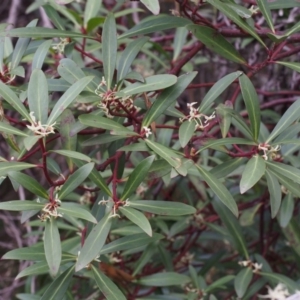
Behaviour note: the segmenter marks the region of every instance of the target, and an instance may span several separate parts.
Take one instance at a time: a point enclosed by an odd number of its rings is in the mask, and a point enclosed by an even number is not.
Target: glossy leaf
[[[271,161],[266,161],[268,168],[275,171],[277,173],[279,173],[284,176],[290,179],[295,182],[300,183],[300,170],[292,166],[287,165],[282,163]]]
[[[116,24],[114,16],[111,12],[107,16],[103,26],[102,41],[102,48],[103,62],[104,74],[107,85],[107,89],[109,90],[111,89],[114,72],[116,66],[117,48],[117,37]]]
[[[6,253],[2,258],[3,259],[22,260],[36,261],[40,261],[45,260],[45,252],[42,245],[38,245],[40,246],[35,246],[19,248],[12,250]]]
[[[149,39],[150,38],[144,37],[142,37],[131,42],[125,49],[122,53],[120,58],[119,61],[117,69],[117,81],[118,81],[124,78],[128,73],[130,67],[137,55],[140,50]]]
[[[271,215],[273,219],[277,214],[280,208],[281,202],[281,195],[282,197],[281,187],[275,175],[274,175],[270,172],[267,169],[266,172],[265,176],[266,175],[268,190],[270,195]]]
[[[93,223],[97,223],[97,221],[93,215],[87,210],[81,207],[80,206],[80,205],[73,203],[61,203],[60,207],[58,208],[58,212],[64,214],[71,216],[89,221]]]
[[[150,108],[147,112],[143,120],[142,126],[149,127],[151,123],[157,119],[161,115],[170,107],[174,106],[177,99],[186,88],[190,84],[197,74],[197,72],[190,72],[192,73],[185,74],[178,77],[177,82],[172,86],[164,90],[156,99]]]
[[[299,118],[300,110],[300,99],[293,103],[283,115],[275,127],[266,141],[266,143],[269,143],[270,142],[293,123],[293,122]]]
[[[252,272],[251,268],[247,267],[243,269],[236,275],[234,282],[234,284],[235,290],[239,298],[242,298],[246,292],[251,281],[253,276],[253,272]]]
[[[247,191],[255,185],[265,173],[266,166],[265,161],[265,160],[258,155],[255,155],[248,161],[244,170],[242,174],[242,177],[240,183],[240,190],[241,194],[245,193]]]
[[[173,46],[174,50],[173,57],[173,61],[176,61],[181,53],[182,53],[182,49],[184,46],[186,42],[186,39],[188,34],[188,30],[184,27],[180,27],[176,29],[176,31],[174,39],[174,44]]]
[[[198,110],[199,112],[204,113],[211,105],[214,100],[216,100],[219,95],[229,86],[240,76],[243,74],[240,70],[236,72],[232,73],[225,76],[216,82],[211,88],[202,100]]]
[[[235,62],[242,64],[247,64],[245,60],[238,52],[233,45],[226,40],[221,34],[212,28],[206,26],[198,25],[189,25],[185,27],[192,32],[195,37],[203,43],[207,48],[229,60]]]
[[[34,112],[34,117],[43,124],[46,124],[48,116],[48,106],[49,102],[48,95],[48,89],[47,80],[44,72],[39,69],[34,69],[32,73],[29,81],[28,90],[28,100],[29,108],[30,112]]]
[[[282,202],[279,213],[279,222],[281,227],[285,228],[289,223],[292,218],[294,210],[294,200],[291,192],[288,192],[282,201]]]
[[[92,265],[92,273],[97,285],[107,300],[126,300],[125,296],[124,295],[114,283],[97,268],[96,267]]]
[[[120,36],[119,35],[119,39],[127,38],[130,37],[143,34],[143,35],[154,32],[181,27],[183,27],[191,23],[190,21],[184,18],[173,17],[173,16],[160,15],[150,20],[143,21],[136,25],[125,33]]]
[[[17,211],[37,210],[41,210],[44,206],[45,205],[31,200],[14,200],[10,201],[0,202],[0,210]]]
[[[86,267],[86,265],[96,258],[101,250],[104,244],[110,229],[112,220],[111,218],[111,213],[109,212],[103,217],[99,223],[95,226],[87,237],[83,246],[80,252],[76,266],[76,272]]]
[[[50,219],[45,222],[44,244],[44,247],[46,259],[49,266],[50,272],[52,276],[55,276],[58,272],[60,265],[62,253],[61,246],[60,237],[57,225],[57,221],[52,216]]]
[[[140,0],[140,2],[144,4],[147,8],[149,10],[155,15],[158,15],[160,11],[160,7],[159,0]]]
[[[140,210],[160,215],[171,216],[178,216],[190,214],[194,214],[197,210],[195,208],[186,204],[178,202],[151,200],[134,200],[136,201],[131,201],[129,202],[129,206],[137,209]]]
[[[272,31],[274,34],[275,32],[275,31],[272,19],[271,11],[269,6],[269,2],[266,0],[257,0],[257,4],[267,23],[269,27]]]
[[[88,177],[92,170],[94,166],[94,163],[89,163],[81,167],[68,177],[68,178],[60,190],[58,194],[58,198],[60,199],[64,199],[68,194],[72,192]]]
[[[215,281],[211,284],[205,289],[204,290],[205,293],[210,293],[216,289],[224,288],[224,286],[235,278],[233,275],[227,275]]]
[[[238,157],[240,158],[236,158],[230,159],[227,161],[217,166],[210,170],[211,173],[218,178],[220,178],[224,177],[228,175],[235,170],[243,163],[246,161],[246,158],[242,157]]]
[[[19,171],[30,168],[36,167],[36,165],[26,163],[22,162],[0,162],[0,176],[6,176],[9,172],[14,171]]]
[[[0,120],[0,132],[2,132],[8,134],[18,135],[21,136],[26,137],[29,135],[25,133],[14,127],[3,121],[1,122]]]
[[[211,189],[225,206],[228,207],[235,216],[238,216],[238,208],[235,201],[230,193],[224,185],[213,175],[208,171],[201,167],[197,165],[196,166],[201,176]]]
[[[130,175],[125,185],[124,190],[120,199],[125,200],[131,196],[131,194],[135,192],[139,185],[144,181],[153,162],[155,156],[151,156],[146,158],[138,164]]]
[[[119,209],[122,213],[124,215],[132,222],[136,224],[138,226],[150,236],[152,236],[152,229],[150,224],[148,220],[144,214],[135,209],[128,207],[120,207]]]
[[[48,199],[48,193],[41,184],[40,184],[33,178],[25,174],[19,172],[15,172],[13,171],[8,173],[8,176],[17,182],[26,189],[33,193],[34,194],[43,198]]]
[[[179,129],[179,139],[181,146],[181,147],[185,147],[188,143],[193,135],[195,131],[195,128],[196,124],[193,120],[191,121],[186,121],[182,123]]]
[[[260,109],[259,100],[255,89],[252,83],[248,77],[246,76],[248,75],[243,74],[243,75],[239,77],[239,81],[243,97],[246,107],[250,121],[250,124],[253,137],[256,142],[257,140],[259,135],[260,127]]]
[[[52,40],[48,40],[48,41],[43,42],[38,48],[35,53],[32,62],[32,68],[33,70],[38,69],[42,69],[43,64],[49,50],[52,44]]]
[[[81,79],[80,79],[69,88],[59,99],[53,108],[47,122],[48,126],[49,125],[53,124],[62,113],[76,98],[82,91],[85,87],[93,78],[94,77],[88,76],[90,77],[85,77]]]
[[[164,75],[153,75],[146,78],[144,83],[137,82],[129,85],[127,87],[120,91],[121,96],[122,95],[127,96],[138,94],[145,92],[155,91],[159,90],[164,89],[173,85],[177,82],[177,77],[174,75],[166,74],[162,74]]]
[[[49,286],[44,293],[40,300],[52,300],[63,299],[66,293],[71,281],[74,274],[74,272],[75,266],[72,266],[66,270],[55,279]]]
[[[87,162],[91,162],[91,158],[90,157],[86,155],[75,151],[69,150],[52,150],[48,152],[53,152],[61,155],[76,159],[82,160]]]
[[[97,16],[99,11],[102,4],[102,0],[87,0],[84,12],[84,25],[87,26],[89,20],[92,18]]]
[[[164,272],[162,273],[158,273],[151,275],[145,276],[139,279],[138,283],[142,285],[154,287],[155,286],[159,287],[166,286],[180,285],[188,283],[191,279],[187,276],[182,274],[171,272]]]

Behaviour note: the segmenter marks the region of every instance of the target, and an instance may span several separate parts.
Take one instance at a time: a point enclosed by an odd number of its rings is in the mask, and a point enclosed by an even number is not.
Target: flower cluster
[[[300,291],[296,291],[296,293],[292,295],[291,296],[285,285],[281,283],[280,283],[273,289],[272,289],[268,286],[267,285],[268,293],[267,295],[259,295],[260,298],[268,299],[273,300],[296,300],[300,299]]]
[[[62,214],[58,213],[58,210],[57,210],[59,207],[61,202],[60,200],[56,198],[53,202],[48,202],[50,203],[45,204],[44,208],[42,209],[43,213],[42,212],[41,216],[38,216],[41,221],[43,222],[47,220],[47,219],[51,219],[51,217],[57,218],[58,217],[62,217]]]
[[[37,135],[43,136],[44,137],[52,133],[56,133],[54,131],[54,124],[55,126],[56,122],[50,125],[42,125],[40,121],[37,122],[35,116],[34,117],[34,112],[30,112],[31,121],[31,125],[27,125],[27,127]]]
[[[268,144],[263,143],[258,145],[258,150],[262,150],[264,154],[263,153],[262,157],[264,160],[268,160],[270,157],[273,160],[278,158],[279,156],[276,152],[280,151],[280,145],[278,145],[275,147],[273,147]]]
[[[198,109],[193,106],[198,103],[196,102],[192,102],[194,103],[188,103],[187,106],[190,110],[189,115],[185,116],[184,118],[180,118],[180,122],[183,122],[184,120],[188,120],[189,122],[193,120],[196,122],[195,130],[200,129],[202,130],[209,125],[207,121],[211,120],[215,118],[215,112],[213,112],[213,114],[209,116],[206,115],[202,113],[199,113]],[[201,119],[204,118],[204,121]]]
[[[65,47],[68,43],[69,45],[70,39],[68,38],[60,38],[60,42],[57,44],[53,46],[52,45],[52,49],[56,50],[58,53],[63,54],[64,52]]]
[[[255,273],[256,273],[260,271],[262,267],[262,264],[254,263],[250,260],[245,260],[247,261],[242,261],[238,262],[238,264],[244,267],[248,267],[252,268],[254,274]]]

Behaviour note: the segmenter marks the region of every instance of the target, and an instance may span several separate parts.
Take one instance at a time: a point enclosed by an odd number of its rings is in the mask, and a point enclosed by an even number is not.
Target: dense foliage
[[[0,163],[1,189],[17,191],[3,196],[0,205],[3,232],[10,233],[1,262],[12,277],[17,276],[13,284],[2,283],[2,296],[7,299],[17,293],[17,299],[106,299],[110,300],[159,299],[300,299],[300,245],[299,205],[300,189],[299,136],[300,128],[299,72],[300,28],[298,1],[286,1],[178,0],[169,2],[154,0],[129,1],[89,0],[36,0],[27,9],[27,13],[41,14],[40,20],[34,19],[25,27],[13,27],[11,23],[0,26],[0,130],[2,134]],[[13,264],[12,260],[20,261],[20,266]]]

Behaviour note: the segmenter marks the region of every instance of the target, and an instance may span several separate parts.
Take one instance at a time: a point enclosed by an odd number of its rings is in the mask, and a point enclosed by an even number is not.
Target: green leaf
[[[155,15],[158,15],[160,11],[160,7],[159,0],[140,0],[140,2],[144,4],[147,8],[149,10]]]
[[[60,266],[62,253],[61,246],[60,237],[56,221],[56,219],[52,217],[50,219],[45,222],[44,244],[44,247],[46,259],[49,266],[50,272],[52,276],[55,276],[58,272]]]
[[[66,293],[71,281],[74,274],[74,272],[75,266],[72,266],[66,270],[61,274],[52,282],[44,293],[40,300],[52,300],[63,299]]]
[[[0,176],[6,176],[9,172],[14,171],[19,171],[30,168],[36,167],[36,165],[26,163],[22,162],[16,162],[10,161],[12,162],[0,162]]]
[[[266,167],[265,160],[258,155],[255,155],[248,161],[244,170],[242,174],[242,177],[240,183],[240,193],[243,194],[255,185],[265,173]]]
[[[134,200],[136,201],[131,201],[129,202],[129,206],[137,209],[140,210],[160,215],[169,216],[178,216],[190,214],[194,214],[197,210],[195,208],[189,205],[183,203],[170,201],[147,200]]]
[[[45,251],[44,253],[43,245],[38,245],[40,246],[35,246],[20,248],[12,250],[6,253],[2,258],[3,259],[20,260],[41,261],[45,260]]]
[[[18,172],[12,171],[8,173],[8,176],[17,182],[26,189],[33,193],[34,194],[43,198],[48,199],[48,192],[44,189],[42,185],[41,185],[33,178],[25,174]]]
[[[117,122],[107,118],[99,116],[88,114],[84,114],[86,115],[81,115],[79,116],[79,120],[82,124],[96,128],[101,128],[107,130],[111,130],[111,134],[114,134],[123,133],[119,135],[132,136],[138,135],[138,134],[125,127]]]
[[[180,27],[176,29],[174,40],[173,49],[174,49],[173,56],[173,62],[177,60],[179,56],[182,52],[182,49],[186,43],[186,39],[188,34],[188,30],[184,27]]]
[[[238,52],[233,45],[226,40],[219,32],[212,28],[206,26],[196,25],[189,25],[185,27],[192,32],[195,37],[199,40],[208,48],[214,52],[227,59],[241,64],[248,64],[245,60]]]
[[[68,178],[60,190],[58,194],[58,197],[60,200],[65,198],[66,196],[72,192],[88,177],[92,170],[94,166],[94,163],[90,163],[86,164],[81,167],[68,177]]]
[[[28,90],[28,101],[30,112],[34,112],[34,116],[36,117],[37,121],[41,121],[41,124],[46,124],[48,116],[48,107],[49,103],[48,94],[48,89],[47,80],[43,71],[39,69],[35,69],[32,73],[29,81]]]
[[[232,119],[230,112],[233,108],[233,106],[231,102],[226,100],[225,105],[221,103],[216,108],[216,112],[220,127],[223,139],[224,137],[225,139],[229,131]]]
[[[276,61],[276,63],[287,67],[297,72],[300,72],[300,63],[294,62],[290,62]]]
[[[120,207],[119,209],[122,213],[125,216],[131,221],[137,225],[150,236],[152,236],[152,229],[150,224],[148,220],[144,214],[135,209],[128,207]]]
[[[270,142],[276,137],[284,130],[289,127],[292,123],[298,119],[300,114],[300,99],[293,103],[283,115],[273,130],[268,138],[265,142],[265,143],[269,143]]]
[[[81,207],[81,205],[74,203],[61,203],[60,207],[58,208],[58,212],[64,214],[71,216],[89,221],[93,223],[97,224],[97,221],[93,215],[87,210]]]
[[[213,206],[215,210],[225,225],[231,237],[234,246],[240,254],[241,255],[248,259],[249,257],[247,247],[244,236],[242,230],[242,229],[237,219],[233,217],[232,213],[220,202],[218,201],[213,201]]]
[[[159,75],[155,75],[145,78],[145,83],[142,83],[138,82],[128,85],[127,87],[120,91],[120,94],[125,96],[129,96],[142,93],[145,92],[156,91],[162,89],[164,89],[173,85],[177,82],[177,78],[175,75],[165,74],[161,74]]]
[[[244,100],[250,121],[250,124],[253,137],[256,142],[258,137],[259,136],[260,126],[260,109],[259,100],[255,89],[252,83],[248,77],[246,76],[248,75],[243,74],[239,79],[241,90]]]
[[[288,192],[282,201],[282,202],[279,213],[279,222],[281,227],[285,228],[289,223],[292,218],[294,210],[294,200],[291,192]]]
[[[69,88],[59,99],[53,108],[47,122],[48,125],[52,125],[63,112],[76,98],[93,78],[93,76],[90,76],[80,79]]]
[[[191,72],[178,77],[177,82],[172,86],[166,89],[159,95],[150,108],[146,113],[141,126],[149,127],[151,123],[157,119],[161,115],[170,107],[174,106],[177,99],[181,94],[193,80],[197,74],[197,72]]]
[[[164,272],[162,273],[158,273],[151,275],[143,277],[137,281],[137,283],[142,285],[154,287],[163,287],[167,286],[180,285],[188,283],[191,279],[186,275],[181,274],[172,272]]]
[[[124,295],[114,283],[107,277],[97,268],[93,265],[92,266],[92,273],[97,285],[107,300],[126,300],[125,296]]]
[[[239,298],[242,298],[248,289],[248,287],[252,279],[253,275],[252,269],[248,267],[247,267],[243,269],[235,276],[234,284],[235,290]]]
[[[52,44],[52,40],[48,40],[48,41],[43,42],[38,48],[35,53],[32,62],[32,70],[38,69],[42,69],[42,68],[45,58],[46,57],[50,47]]]
[[[123,193],[120,199],[120,200],[124,200],[128,198],[132,195],[131,194],[135,192],[139,185],[144,181],[153,162],[154,158],[154,156],[150,156],[145,159],[138,164],[130,175],[125,185]]]
[[[210,293],[214,290],[217,289],[224,288],[224,285],[231,281],[236,277],[232,275],[227,275],[215,281],[205,289],[204,290],[205,293]]]
[[[257,4],[267,23],[269,27],[272,31],[274,33],[275,33],[274,24],[273,26],[271,11],[269,5],[270,3],[266,0],[257,0]]]
[[[6,123],[2,121],[2,123],[0,120],[0,132],[3,132],[7,134],[19,135],[20,136],[26,137],[29,135],[12,126],[7,123]]]
[[[114,241],[103,246],[102,250],[100,252],[101,255],[115,252],[120,251],[137,248],[141,246],[142,245],[146,245],[154,242],[164,238],[164,236],[160,234],[154,232],[152,237],[150,237],[144,233],[132,234],[131,232],[131,235],[120,238]]]
[[[260,272],[260,276],[261,276],[267,279],[270,283],[276,282],[276,284],[280,283],[285,285],[288,289],[294,293],[299,287],[299,285],[295,282],[286,276],[281,274],[273,273],[275,272],[270,273],[264,272]]]
[[[17,211],[37,210],[41,210],[44,206],[45,205],[31,200],[14,200],[10,201],[0,202],[0,210]]]
[[[300,22],[297,22],[294,26],[285,32],[284,36],[287,37],[291,36],[293,33],[300,31]]]
[[[211,189],[225,206],[229,208],[233,213],[236,216],[238,216],[238,208],[235,201],[230,193],[227,189],[216,177],[206,170],[197,165],[195,165],[197,168],[201,176]]]
[[[297,219],[293,217],[287,226],[287,227],[282,229],[283,232],[287,240],[289,247],[290,245],[299,257],[300,255],[300,227]]]
[[[230,85],[240,76],[243,74],[240,70],[236,72],[232,73],[225,76],[216,82],[210,89],[201,102],[201,103],[198,110],[199,112],[204,113],[211,105],[214,100]]]
[[[218,178],[220,178],[224,177],[228,175],[235,170],[243,163],[247,160],[245,159],[247,158],[242,157],[230,159],[227,161],[223,163],[222,163],[210,170],[211,174],[212,174]]]
[[[277,0],[273,2],[268,2],[268,5],[271,10],[277,9],[281,9],[290,8],[299,7],[300,5],[300,3],[296,0],[287,0],[283,1],[279,0]]]
[[[84,26],[87,27],[88,21],[94,17],[96,17],[97,16],[102,4],[102,0],[87,0],[86,3],[84,13]]]
[[[24,28],[17,28],[8,30],[1,32],[0,31],[0,36],[12,37],[31,38],[84,38],[84,37],[93,39],[94,37],[75,32],[74,32],[67,30],[61,30],[43,27],[32,27],[30,28],[26,27]]]
[[[112,220],[111,216],[111,212],[108,212],[101,220],[92,230],[86,239],[84,244],[80,252],[76,266],[76,272],[86,267],[86,265],[96,258],[101,250],[104,244],[110,229]]]
[[[182,123],[179,129],[179,141],[182,147],[184,148],[188,143],[193,135],[195,131],[195,127],[196,125],[195,121],[191,120],[192,121],[186,121]]]
[[[6,85],[1,81],[0,82],[0,95],[18,112],[26,119],[29,121],[31,121],[31,119],[26,109],[23,104],[14,92]]]
[[[208,0],[206,1],[219,10],[231,20],[238,26],[245,31],[251,35],[257,40],[265,47],[267,48],[263,41],[262,40],[251,26],[243,19],[233,10],[228,6],[224,3],[218,0]]]
[[[183,27],[191,23],[192,22],[187,19],[164,15],[159,15],[159,16],[151,18],[151,19],[143,21],[138,24],[120,36],[119,35],[119,39],[127,38],[130,37],[138,35],[144,35],[146,34],[174,28]]]
[[[281,195],[282,197],[281,187],[275,175],[268,171],[268,169],[267,168],[266,173],[267,184],[270,196],[271,214],[272,218],[274,218],[277,214],[280,208],[281,202]]]
[[[140,50],[149,39],[148,37],[143,37],[133,41],[126,47],[124,51],[122,51],[121,57],[120,57],[117,69],[117,82],[119,82],[119,80],[124,79],[127,74],[132,63]]]
[[[284,176],[290,179],[295,182],[300,183],[300,170],[296,168],[282,163],[271,161],[266,161],[267,166],[273,171],[274,171],[277,173],[279,173]]]
[[[91,162],[91,158],[90,157],[86,155],[75,151],[69,150],[51,150],[48,152],[53,152],[61,155],[76,159],[82,160],[87,162]]]
[[[116,24],[114,16],[111,12],[107,16],[103,26],[102,39],[102,46],[103,64],[104,74],[107,85],[107,89],[110,90],[112,86],[112,82],[116,65],[117,51],[117,37]]]
[[[63,19],[59,16],[58,12],[52,6],[48,5],[43,5],[43,9],[44,9],[47,15],[56,28],[57,28],[63,31],[64,29],[64,23]]]

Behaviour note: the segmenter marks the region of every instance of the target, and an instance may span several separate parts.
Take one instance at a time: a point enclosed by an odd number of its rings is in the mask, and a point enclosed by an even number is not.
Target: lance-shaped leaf
[[[122,213],[124,215],[131,221],[137,225],[145,232],[150,236],[152,236],[152,229],[150,224],[148,220],[144,214],[135,209],[128,207],[120,207],[119,209]]]
[[[156,75],[150,76],[146,78],[144,83],[137,82],[129,85],[118,93],[120,93],[120,95],[128,96],[138,94],[145,92],[155,91],[166,88],[173,85],[177,82],[177,77],[174,75],[167,74],[164,74],[160,75]]]
[[[280,208],[281,202],[282,193],[281,191],[281,187],[275,175],[274,175],[266,169],[266,173],[265,175],[267,180],[267,184],[270,196],[271,214],[272,218],[274,218],[277,214]]]
[[[213,175],[208,171],[201,167],[197,165],[195,165],[197,168],[201,176],[211,189],[225,206],[228,207],[235,216],[238,216],[238,208],[235,201],[232,196],[231,194],[223,184]]]
[[[49,41],[46,41],[39,46],[34,55],[32,62],[32,69],[41,69],[46,56],[52,43],[52,40],[47,40]]]
[[[69,88],[59,99],[53,108],[47,122],[48,125],[52,125],[63,112],[76,98],[93,78],[93,76],[90,76],[80,79]]]
[[[300,183],[300,170],[292,166],[287,165],[282,163],[271,161],[266,161],[268,168],[270,168],[273,172],[273,170],[277,173],[279,173],[295,182]]]
[[[45,252],[43,248],[43,245],[39,245],[37,246],[25,247],[12,250],[6,253],[2,258],[3,259],[22,260],[37,261],[41,261],[45,260]]]
[[[287,227],[282,229],[283,232],[289,244],[297,254],[298,255],[300,255],[300,226],[298,221],[296,218],[292,218]]]
[[[7,172],[15,171],[19,171],[30,168],[35,167],[37,166],[35,165],[22,162],[0,162],[0,176],[5,176],[9,173]]]
[[[87,220],[93,223],[97,223],[97,221],[93,215],[87,210],[81,207],[82,206],[74,203],[61,203],[61,204],[58,209],[58,212],[64,214],[78,218],[82,219]]]
[[[46,77],[43,71],[39,69],[35,69],[32,73],[29,81],[28,90],[28,101],[30,112],[34,112],[34,116],[36,117],[37,121],[41,121],[41,124],[46,124],[48,116],[48,107],[49,103],[48,94],[48,86]]]
[[[185,147],[188,143],[193,135],[195,131],[196,122],[192,120],[190,121],[186,121],[182,123],[179,129],[179,141],[181,145],[181,147]]]
[[[171,272],[164,272],[162,273],[158,273],[140,278],[137,282],[142,285],[154,287],[156,286],[159,287],[172,286],[176,285],[180,285],[188,283],[190,279],[187,275]]]
[[[104,74],[106,82],[107,88],[109,90],[111,89],[114,72],[116,66],[117,48],[117,37],[116,24],[114,16],[111,12],[107,16],[103,26],[102,39],[102,48],[103,64]]]
[[[18,135],[21,136],[26,137],[29,135],[25,133],[14,127],[3,121],[1,122],[0,120],[0,132],[2,132],[8,134]]]
[[[270,9],[269,4],[267,0],[257,0],[257,4],[267,23],[269,27],[272,31],[274,33],[275,33],[274,26],[272,20],[271,10]]]
[[[57,37],[64,38],[85,38],[83,37],[94,39],[94,37],[75,32],[74,32],[67,30],[61,30],[43,27],[32,27],[30,28],[27,27],[23,28],[17,28],[8,30],[1,32],[0,31],[0,36],[12,37],[31,38],[59,38]]]
[[[253,275],[252,269],[248,267],[247,267],[243,269],[236,275],[234,282],[234,284],[235,290],[239,298],[242,298],[246,292],[252,279]]]
[[[154,121],[170,107],[175,105],[177,99],[181,94],[193,80],[197,74],[197,72],[190,72],[192,73],[185,74],[179,77],[178,78],[176,83],[172,86],[164,90],[156,99],[150,108],[147,112],[142,122],[142,126],[149,127],[152,122]]]
[[[255,185],[260,179],[264,174],[265,172],[266,167],[265,160],[258,155],[256,155],[251,158],[247,163],[245,168],[242,174],[242,177],[240,183],[240,190],[241,194],[245,193],[247,191]]]
[[[46,4],[48,5],[43,5],[43,9],[44,9],[47,15],[56,28],[61,30],[63,31],[65,27],[64,26],[65,21],[61,18],[57,11],[50,5]]]
[[[118,64],[117,71],[117,82],[122,79],[126,76],[132,63],[140,50],[149,39],[148,37],[142,37],[131,42],[125,49],[122,53]]]
[[[58,272],[60,265],[62,253],[61,246],[60,237],[57,225],[56,219],[52,217],[50,219],[46,221],[45,225],[44,242],[44,247],[46,259],[49,266],[50,272],[52,276],[55,276]]]
[[[250,121],[250,124],[253,137],[256,142],[257,139],[259,134],[260,128],[260,111],[259,100],[255,89],[252,83],[248,77],[246,76],[248,75],[243,74],[243,75],[239,77],[239,81],[243,97],[246,107]]]
[[[127,38],[130,37],[138,35],[144,35],[149,33],[156,32],[164,30],[177,28],[179,27],[183,27],[189,24],[191,24],[191,21],[187,19],[170,16],[162,15],[160,15],[150,20],[143,21],[138,24],[120,36],[119,35],[119,39]]]
[[[243,74],[240,70],[236,72],[232,73],[225,76],[216,82],[211,88],[202,100],[198,110],[202,113],[206,113],[205,112],[211,105],[214,100],[231,84],[240,76]]]
[[[224,286],[235,278],[235,276],[231,275],[227,275],[215,281],[206,288],[204,290],[205,293],[210,293],[215,290],[217,289],[224,288]]]
[[[107,130],[109,130],[116,134],[121,133],[123,133],[119,135],[131,136],[138,135],[138,134],[125,127],[117,122],[107,118],[99,116],[92,115],[90,114],[85,114],[87,115],[83,115],[79,116],[79,121],[83,124],[87,126],[95,127],[96,128],[101,128]]]
[[[0,210],[17,211],[37,210],[41,210],[44,206],[44,204],[29,200],[14,200],[10,201],[0,202]]]
[[[266,46],[262,40],[252,27],[234,11],[234,10],[224,3],[218,0],[208,0],[206,1],[219,10],[230,19],[238,26],[251,35],[257,40],[265,47],[267,47]]]
[[[126,300],[126,298],[124,295],[114,283],[106,276],[99,269],[92,265],[92,273],[97,285],[107,300]]]
[[[160,234],[154,232],[152,237],[150,237],[144,233],[132,234],[131,232],[131,235],[120,238],[108,244],[103,246],[102,250],[100,252],[101,255],[110,253],[120,251],[137,248],[141,246],[142,245],[146,245],[148,244],[164,238],[164,236]]]
[[[228,175],[235,170],[246,161],[246,158],[244,157],[240,157],[238,158],[230,159],[227,161],[223,163],[222,163],[210,170],[211,173],[218,178],[220,178],[224,177]]]
[[[29,114],[23,104],[14,92],[10,89],[8,85],[5,85],[1,80],[0,83],[0,95],[17,111],[26,119],[29,121],[31,121]]]
[[[207,48],[229,60],[242,64],[248,64],[245,60],[239,53],[232,44],[227,41],[221,34],[214,29],[206,26],[196,25],[189,25],[185,27],[192,32],[198,40],[200,40]]]
[[[292,293],[296,292],[296,289],[297,291],[299,287],[298,283],[297,283],[288,277],[284,275],[272,272],[273,273],[261,272],[260,271],[260,276],[261,276],[267,279],[269,282],[278,284],[279,283],[280,283],[286,286]]]
[[[288,192],[286,196],[284,198],[281,205],[279,215],[279,222],[281,227],[285,228],[289,223],[292,218],[294,210],[294,201],[293,196],[291,192]]]
[[[290,62],[276,61],[276,63],[287,67],[297,72],[300,72],[300,63],[294,62]]]
[[[149,10],[155,15],[158,15],[160,11],[160,7],[159,0],[141,0],[141,4],[142,2],[147,8]]]
[[[60,199],[64,199],[68,194],[72,192],[88,177],[92,170],[94,166],[94,163],[89,163],[81,167],[72,174],[69,177],[64,184],[60,190],[58,194],[58,198]]]
[[[283,115],[275,127],[266,141],[266,143],[269,143],[270,142],[293,123],[295,121],[299,118],[300,112],[300,99],[293,103]]]
[[[44,189],[42,185],[38,183],[35,179],[25,174],[19,172],[15,172],[13,171],[8,173],[8,176],[17,182],[26,189],[33,193],[34,194],[43,198],[48,199],[48,192]]]
[[[87,0],[86,3],[84,13],[84,26],[86,27],[88,23],[88,21],[92,18],[93,18],[97,16],[99,11],[102,4],[102,0]]]
[[[121,200],[125,200],[131,196],[131,194],[135,192],[139,185],[140,185],[147,175],[150,168],[154,159],[154,156],[150,156],[145,159],[138,164],[130,175],[125,185],[123,193],[121,197]]]
[[[186,44],[186,40],[189,32],[188,31],[187,29],[183,27],[180,27],[176,29],[173,46],[174,51],[173,52],[173,62],[175,62],[178,58],[182,52],[182,50],[185,44]]]
[[[230,113],[230,112],[233,108],[233,106],[231,102],[229,101],[225,101],[225,105],[221,103],[216,107],[216,110],[217,118],[219,121],[221,131],[223,139],[224,138],[226,138],[230,128],[232,117]]]
[[[105,243],[108,234],[110,229],[112,220],[111,217],[111,212],[108,212],[101,220],[92,230],[86,239],[84,244],[80,252],[76,266],[76,272],[86,267],[87,263],[88,264],[97,257],[102,248]]]
[[[136,209],[156,214],[160,215],[171,216],[178,216],[190,214],[194,214],[197,210],[195,208],[189,205],[183,203],[177,202],[164,201],[150,200],[137,200],[135,201],[130,201],[129,203],[130,207],[136,208]]]
[[[75,266],[72,266],[66,270],[55,279],[49,286],[44,293],[40,300],[52,300],[63,299],[66,293],[71,281],[74,274],[74,272]]]
[[[82,160],[87,162],[91,162],[91,158],[88,156],[79,152],[70,150],[51,150],[48,152],[53,152],[71,158]]]

